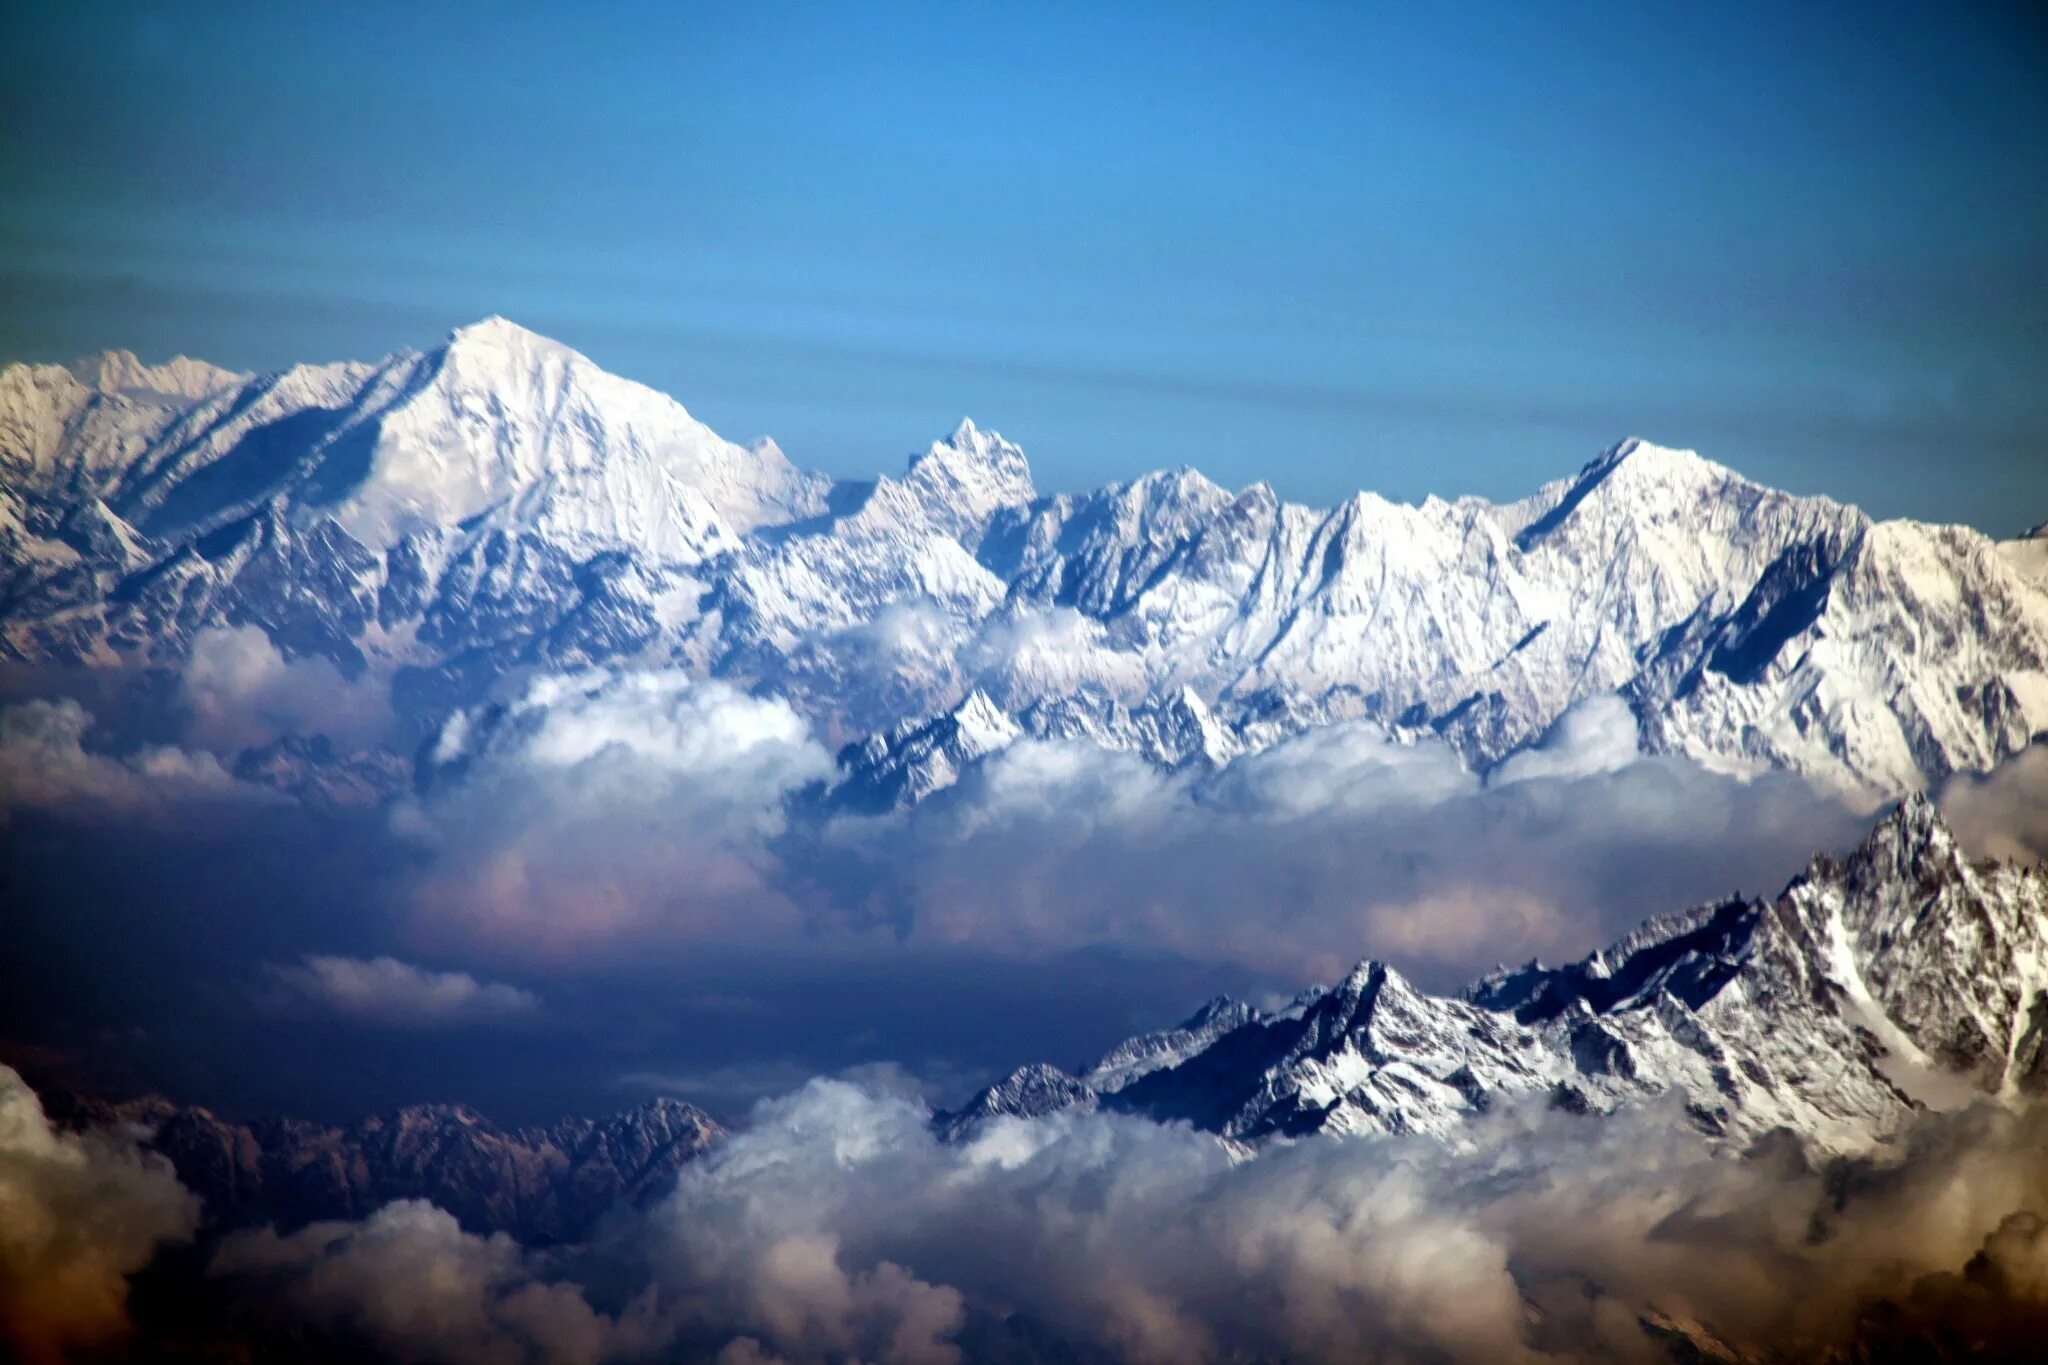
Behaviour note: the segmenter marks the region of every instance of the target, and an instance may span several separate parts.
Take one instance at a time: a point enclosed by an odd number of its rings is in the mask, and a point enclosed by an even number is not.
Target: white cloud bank
[[[186,742],[222,752],[265,744],[283,733],[322,734],[351,749],[380,741],[392,725],[387,683],[368,674],[354,680],[346,679],[332,661],[319,655],[287,660],[259,626],[210,627],[195,636],[180,676],[180,699],[187,715]]]
[[[1362,723],[1316,728],[1208,775],[1162,772],[1136,757],[1079,743],[1023,741],[970,770],[958,785],[909,812],[877,817],[797,818],[804,792],[834,771],[826,751],[787,703],[660,671],[540,679],[508,707],[458,716],[432,755],[444,776],[398,814],[400,827],[433,855],[409,899],[426,943],[544,960],[711,943],[812,952],[850,932],[948,950],[1041,955],[1106,945],[1235,964],[1293,979],[1336,976],[1362,955],[1385,955],[1449,978],[1517,958],[1581,953],[1652,914],[1740,890],[1771,893],[1814,852],[1852,842],[1869,818],[1782,774],[1747,781],[1709,773],[1683,759],[1638,755],[1633,720],[1618,698],[1592,700],[1567,715],[1545,743],[1482,780],[1441,743],[1403,745]]]
[[[1681,758],[1639,756],[1626,707],[1603,701],[1569,716],[1547,744],[1482,781],[1441,744],[1399,745],[1364,724],[1322,727],[1238,760],[1213,778],[1159,772],[1137,758],[1080,744],[1020,742],[981,765],[956,786],[904,815],[836,821],[816,846],[794,856],[816,860],[822,914],[870,914],[911,936],[1027,953],[1106,943],[1250,965],[1288,978],[1334,977],[1362,956],[1384,956],[1452,980],[1504,960],[1580,954],[1654,914],[1740,891],[1771,894],[1815,852],[1845,846],[1864,831],[1870,818],[1783,774],[1747,780],[1712,774]]]
[[[1740,1160],[1708,1150],[1673,1105],[1606,1120],[1524,1107],[1493,1115],[1458,1152],[1426,1140],[1309,1138],[1244,1163],[1193,1130],[1103,1114],[993,1123],[964,1146],[939,1143],[918,1105],[844,1082],[822,1081],[758,1109],[750,1126],[683,1171],[666,1201],[616,1221],[595,1245],[542,1257],[468,1234],[424,1205],[396,1204],[366,1222],[237,1237],[215,1261],[218,1274],[249,1277],[318,1324],[352,1331],[396,1357],[462,1362],[662,1358],[944,1365],[984,1358],[1195,1362],[1272,1359],[1312,1362],[1668,1362],[1644,1320],[1694,1324],[1737,1348],[1811,1359],[1854,1338],[1873,1303],[1933,1331],[1965,1323],[1979,1341],[2036,1324],[2048,1300],[2040,1209],[2048,1193],[2043,1114],[1992,1108],[1927,1118],[1884,1163],[1817,1173],[1786,1148]]]
[[[650,938],[757,940],[797,928],[797,915],[775,888],[768,842],[786,827],[788,797],[832,772],[831,758],[787,704],[749,697],[724,683],[694,683],[682,674],[641,672],[540,679],[507,708],[452,721],[438,741],[433,761],[461,773],[398,810],[398,828],[434,854],[433,867],[413,884],[413,902],[427,921],[475,939],[547,953]]]
[[[1078,743],[1020,741],[909,813],[820,820],[806,797],[835,772],[828,750],[788,703],[668,671],[596,671],[534,680],[512,702],[455,716],[428,757],[435,780],[395,808],[391,826],[409,846],[372,873],[379,894],[397,884],[414,952],[535,967],[684,951],[695,944],[809,957],[854,949],[1046,956],[1103,946],[1225,964],[1293,982],[1336,976],[1363,955],[1392,957],[1430,981],[1451,983],[1503,960],[1578,955],[1654,914],[1737,891],[1771,893],[1814,852],[1852,843],[1870,818],[1784,774],[1738,780],[1673,757],[1641,756],[1625,704],[1596,698],[1567,713],[1544,743],[1480,778],[1441,743],[1398,744],[1367,724],[1337,724],[1297,735],[1211,775],[1161,772],[1134,756]],[[208,754],[159,747],[116,758],[84,744],[90,717],[73,702],[35,702],[0,711],[0,811],[31,806],[155,815],[193,798],[283,799],[233,778]],[[2019,765],[1975,789],[1952,786],[1951,812],[2001,812],[2027,773]]]

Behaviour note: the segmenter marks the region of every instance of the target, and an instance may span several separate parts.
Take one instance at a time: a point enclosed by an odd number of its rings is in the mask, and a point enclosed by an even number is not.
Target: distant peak
[[[1720,479],[1735,477],[1732,472],[1701,457],[1695,452],[1657,445],[1634,435],[1613,445],[1583,467],[1564,488],[1556,503],[1514,535],[1515,548],[1526,553],[1567,521],[1581,504],[1599,492],[1604,499],[1620,499],[1624,507],[1646,490],[1656,488],[1701,489]]]
[[[921,455],[913,456],[911,463],[912,468],[934,458],[944,459],[950,456],[966,455],[990,462],[1023,463],[1023,453],[1020,447],[1005,439],[1000,433],[980,427],[970,418],[964,416],[948,436],[934,443]]]
[[[1247,486],[1238,492],[1234,501],[1236,505],[1251,508],[1270,508],[1279,506],[1280,498],[1271,483],[1265,480],[1259,480]]]
[[[496,336],[536,337],[540,335],[502,315],[493,314],[468,324],[456,327],[450,334],[450,339],[480,339]]]
[[[245,376],[181,354],[160,365],[149,365],[128,349],[113,349],[81,359],[69,367],[71,374],[83,384],[107,393],[140,393],[199,399],[233,386]]]
[[[554,352],[575,354],[571,348],[499,315],[491,316],[455,329],[448,337],[445,347],[452,351],[468,352],[488,349],[509,352]]]
[[[1182,1030],[1193,1031],[1218,1019],[1225,1018],[1235,1019],[1248,1017],[1254,1012],[1247,1006],[1239,1003],[1226,994],[1218,994],[1207,1001],[1179,1026]]]
[[[912,481],[958,485],[956,492],[985,511],[1004,504],[1028,501],[1036,496],[1029,466],[1022,449],[996,432],[979,428],[971,419],[963,418],[948,438],[934,442],[925,452],[911,456],[908,473]]]
[[[1711,464],[1694,451],[1660,445],[1637,436],[1629,436],[1611,446],[1585,468],[1585,474],[1606,473],[1628,462],[1639,466],[1664,467],[1705,467]]]

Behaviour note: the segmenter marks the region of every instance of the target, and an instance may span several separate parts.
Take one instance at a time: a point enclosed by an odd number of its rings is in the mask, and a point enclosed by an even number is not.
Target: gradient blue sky
[[[426,345],[457,323],[502,312],[672,393],[729,436],[775,435],[798,461],[848,475],[892,466],[966,412],[1026,443],[1045,488],[1078,487],[1176,462],[1323,502],[1349,492],[1521,494],[1630,432],[1696,448],[1776,484],[2008,534],[2048,517],[2048,31],[2035,5],[728,5],[114,6],[16,3],[0,11],[0,359],[61,359],[112,344],[257,368]]]

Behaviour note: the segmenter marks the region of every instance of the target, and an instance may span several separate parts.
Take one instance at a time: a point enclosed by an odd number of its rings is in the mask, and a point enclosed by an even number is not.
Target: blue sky
[[[1689,446],[1786,487],[2011,534],[2048,514],[2048,26],[2031,5],[1019,5],[199,6],[170,10],[76,4],[7,6],[0,31],[0,359],[60,359],[110,344],[252,367],[385,353],[488,313],[505,313],[673,394],[729,436],[773,435],[801,462],[852,475],[890,466],[966,413],[1026,443],[1044,487],[1078,487],[1177,462],[1324,502],[1365,486],[1396,496],[1523,493],[1628,432]]]

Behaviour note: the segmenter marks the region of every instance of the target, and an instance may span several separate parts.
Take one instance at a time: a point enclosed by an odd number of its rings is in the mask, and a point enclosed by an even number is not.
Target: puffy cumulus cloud
[[[508,706],[460,714],[446,727],[430,757],[441,777],[397,819],[433,856],[411,886],[424,931],[471,947],[563,955],[712,942],[808,953],[835,951],[817,933],[883,930],[917,947],[1043,955],[1107,945],[1293,977],[1336,975],[1362,955],[1388,956],[1445,981],[1509,959],[1582,953],[1651,914],[1741,890],[1772,892],[1814,852],[1853,842],[1868,818],[1783,774],[1748,780],[1709,773],[1683,758],[1640,756],[1626,704],[1606,697],[1573,709],[1540,747],[1481,779],[1442,743],[1401,744],[1368,724],[1322,726],[1237,760],[1219,773],[1163,772],[1136,756],[1077,742],[1022,741],[970,768],[958,784],[905,813],[820,818],[798,795],[833,772],[827,753],[790,706],[668,672],[544,677]]]
[[[1683,758],[1637,756],[1625,706],[1592,705],[1564,723],[1535,761],[1480,780],[1440,743],[1403,745],[1364,725],[1324,726],[1240,759],[1216,775],[1164,774],[1135,757],[1073,743],[1019,742],[968,772],[959,784],[903,814],[838,820],[788,857],[810,861],[819,913],[884,918],[905,935],[1007,951],[1046,952],[1099,943],[1172,951],[1196,960],[1232,962],[1289,977],[1336,975],[1361,955],[1387,956],[1441,979],[1457,979],[1506,959],[1579,954],[1658,912],[1741,891],[1773,892],[1815,852],[1853,842],[1869,818],[1783,774],[1747,780],[1709,773]]]
[[[387,1205],[361,1223],[323,1222],[284,1236],[268,1228],[233,1235],[216,1250],[208,1270],[250,1296],[260,1296],[324,1332],[365,1345],[392,1359],[460,1365],[519,1365],[525,1362],[577,1365],[646,1352],[659,1335],[645,1299],[614,1316],[594,1310],[581,1285],[551,1277],[549,1263],[502,1234],[483,1237],[464,1232],[453,1216],[421,1201],[401,1201]]]
[[[392,728],[388,685],[367,673],[356,679],[345,678],[333,662],[319,655],[287,660],[260,627],[210,627],[195,636],[180,677],[180,700],[187,715],[186,742],[219,751],[265,744],[286,732],[324,734],[344,746],[361,747],[382,741]]]
[[[1701,1325],[1728,1344],[1801,1358],[1852,1339],[1884,1299],[1911,1300],[1925,1280],[1969,1268],[2008,1313],[2042,1305],[2038,1210],[2048,1196],[2048,1120],[1991,1107],[1928,1119],[1881,1160],[1816,1171],[1786,1147],[1740,1159],[1710,1150],[1674,1105],[1603,1120],[1529,1107],[1497,1114],[1456,1151],[1430,1141],[1310,1139],[1240,1162],[1200,1133],[1107,1114],[993,1123],[958,1148],[935,1141],[915,1106],[839,1083],[821,1082],[759,1110],[748,1129],[683,1174],[672,1197],[645,1222],[647,1273],[696,1339],[736,1333],[786,1358],[936,1359],[951,1344],[971,1359],[990,1352],[991,1318],[1029,1323],[1050,1349],[1139,1361],[1266,1359],[1361,1361],[1669,1360],[1643,1327],[1645,1317]],[[857,1321],[864,1277],[887,1277],[886,1314]],[[967,1313],[941,1314],[949,1288]]]
[[[30,1361],[57,1361],[73,1350],[99,1345],[125,1332],[128,1277],[148,1263],[161,1243],[188,1238],[197,1224],[198,1201],[181,1186],[165,1161],[139,1153],[133,1142],[111,1133],[68,1134],[52,1128],[35,1094],[12,1069],[0,1065],[0,1340],[1,1354]]]
[[[238,781],[210,754],[153,744],[119,756],[89,750],[84,739],[94,723],[91,714],[73,699],[31,701],[0,709],[0,821],[17,809],[47,809],[127,815],[165,814],[176,803],[197,799],[274,800],[272,794]]]
[[[2024,1359],[2048,1313],[2048,1113],[1991,1105],[1923,1117],[1881,1153],[1816,1169],[1788,1138],[1740,1156],[1710,1147],[1673,1102],[1604,1118],[1521,1104],[1480,1119],[1455,1148],[1422,1138],[1301,1139],[1248,1158],[1196,1130],[1109,1113],[991,1121],[957,1144],[936,1137],[927,1111],[899,1088],[822,1079],[757,1108],[748,1126],[684,1169],[659,1204],[617,1214],[589,1245],[537,1252],[463,1231],[452,1217],[420,1202],[393,1203],[364,1221],[234,1234],[212,1258],[211,1274],[243,1299],[397,1359],[457,1362],[662,1359],[950,1365],[964,1360],[1601,1362],[1691,1359],[1656,1333],[1686,1332],[1705,1358],[1815,1359],[1883,1340],[2006,1342]]]
[[[328,955],[309,955],[296,964],[266,966],[267,998],[275,1006],[304,1008],[358,1022],[395,1027],[438,1027],[497,1022],[531,1016],[541,1008],[540,998],[532,992],[502,983],[480,981],[469,973],[433,971],[387,956],[365,959]]]
[[[1590,698],[1569,708],[1538,745],[1511,756],[1496,769],[1491,778],[1497,785],[1544,777],[1563,778],[1586,777],[1621,770],[1640,757],[1639,727],[1627,702],[1616,694]]]
[[[510,705],[455,717],[430,755],[448,777],[395,812],[396,827],[433,855],[411,891],[426,926],[542,953],[611,942],[729,937],[751,941],[796,927],[796,914],[776,889],[766,843],[787,826],[789,797],[832,772],[831,758],[788,705],[668,671],[541,678]]]
[[[2048,861],[2048,744],[2036,743],[1984,775],[1959,775],[1944,786],[1939,799],[1942,811],[1963,844],[1980,855],[2034,863]]]
[[[510,701],[456,714],[426,755],[427,787],[396,806],[390,824],[406,846],[370,873],[378,897],[399,886],[402,943],[412,952],[538,965],[611,962],[705,945],[802,958],[889,949],[1038,957],[1100,947],[1174,956],[1286,980],[1333,977],[1364,955],[1390,956],[1432,984],[1454,983],[1501,960],[1578,955],[1654,914],[1731,892],[1772,892],[1814,852],[1851,843],[1868,819],[1784,774],[1747,780],[1710,773],[1681,758],[1637,755],[1629,711],[1614,697],[1587,702],[1564,718],[1544,744],[1482,779],[1439,742],[1401,744],[1363,723],[1319,727],[1237,760],[1219,773],[1163,772],[1136,756],[1079,743],[1023,741],[969,768],[958,784],[905,813],[832,817],[806,796],[835,772],[827,748],[790,704],[668,671],[601,671],[535,679]],[[142,805],[166,789],[257,795],[205,756],[166,749],[113,759],[81,745],[86,716],[73,705],[37,703],[5,713],[0,774],[8,805],[69,800]]]
[[[922,1110],[900,1099],[830,1081],[761,1108],[746,1133],[682,1174],[674,1195],[643,1224],[648,1271],[691,1336],[708,1342],[734,1332],[785,1358],[923,1361],[981,1357],[990,1343],[963,1340],[967,1305],[1035,1322],[1049,1340],[1134,1360],[1189,1361],[1265,1353],[1363,1359],[1362,1345],[1394,1352],[1446,1341],[1479,1351],[1513,1344],[1520,1310],[1499,1249],[1437,1216],[1393,1160],[1378,1187],[1353,1187],[1291,1152],[1237,1166],[1217,1142],[1187,1129],[1107,1116],[995,1125],[963,1148],[936,1142]],[[1336,1144],[1314,1144],[1319,1156],[1340,1152]]]

